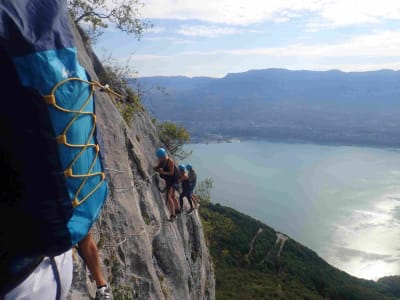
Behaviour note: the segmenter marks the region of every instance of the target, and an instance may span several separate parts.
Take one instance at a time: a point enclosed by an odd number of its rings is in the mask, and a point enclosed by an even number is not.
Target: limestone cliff
[[[201,222],[197,211],[189,216],[183,213],[173,223],[167,220],[169,215],[164,201],[165,195],[159,192],[159,187],[164,183],[151,169],[156,162],[155,151],[161,144],[155,127],[146,111],[135,114],[131,124],[127,124],[121,116],[113,99],[106,93],[98,92],[95,96],[97,126],[102,138],[102,153],[110,191],[100,217],[93,228],[94,235],[99,247],[104,269],[113,288],[115,299],[215,299],[215,283],[211,259],[205,242]],[[74,257],[74,278],[70,296],[70,300],[89,299],[93,291],[86,269],[77,253]],[[79,33],[75,31],[79,60],[88,72],[92,80],[98,80],[95,69],[101,68],[95,55],[84,44]]]

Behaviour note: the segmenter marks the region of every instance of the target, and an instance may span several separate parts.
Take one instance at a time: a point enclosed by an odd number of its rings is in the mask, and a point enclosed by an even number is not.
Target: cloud
[[[335,26],[344,26],[353,24],[370,23],[377,23],[385,19],[398,19],[400,15],[400,2],[393,0],[383,0],[379,1],[371,0],[365,0],[361,1],[353,0],[350,1],[346,0],[337,0],[331,2],[329,1],[325,4],[320,12],[321,17]]]
[[[146,29],[146,33],[154,33],[152,34],[162,33],[166,31],[166,28],[164,27],[155,26],[153,27],[152,27],[148,29]]]
[[[209,22],[226,24],[247,25],[267,21],[285,22],[298,17],[303,14],[311,14],[316,17],[312,22],[315,29],[320,25],[337,27],[355,24],[376,23],[384,19],[390,19],[395,20],[400,18],[400,2],[396,0],[382,0],[378,1],[372,0],[338,0],[334,1],[330,0],[272,0],[268,1],[262,0],[189,0],[147,0],[142,12],[145,17],[158,19],[199,20]]]
[[[237,28],[231,27],[227,27],[207,26],[181,26],[181,27],[178,31],[179,34],[187,36],[196,37],[216,37],[226,35],[231,35],[243,32],[243,30]]]
[[[335,43],[293,44],[283,47],[269,47],[224,49],[220,48],[213,50],[188,50],[184,48],[171,54],[159,55],[160,54],[149,55],[137,53],[131,60],[138,67],[142,76],[149,76],[158,74],[169,75],[224,77],[227,73],[242,72],[252,69],[262,69],[276,67],[294,70],[304,69],[311,70],[323,70],[338,69],[344,71],[366,71],[382,69],[400,69],[400,31],[386,31],[367,35],[363,35]]]
[[[186,38],[171,37],[163,36],[154,36],[152,37],[144,37],[143,40],[146,41],[161,41],[165,42],[166,41],[170,42],[174,44],[187,44],[185,45],[191,44],[195,44],[199,43],[195,40],[190,40]]]
[[[377,56],[384,57],[398,57],[400,52],[400,31],[388,31],[379,33],[359,36],[339,43],[313,44],[294,44],[283,47],[242,48],[236,49],[224,49],[208,51],[198,51],[182,52],[181,55],[208,55],[227,54],[240,56],[255,55],[286,56],[301,57],[373,57]]]
[[[392,262],[399,261],[399,259],[392,256],[393,255],[385,254],[375,253],[363,251],[357,249],[353,249],[344,247],[333,246],[332,249],[336,250],[336,254],[344,261],[348,261],[354,258],[360,258],[363,262],[369,261],[373,261],[382,260],[386,262]]]
[[[142,14],[148,18],[162,19],[195,20],[217,23],[243,25],[253,24],[265,20],[272,20],[278,15],[286,11],[307,10],[314,10],[319,6],[315,7],[315,1],[279,0],[274,1],[254,0],[221,0],[217,1],[211,0],[193,0],[189,1],[185,0],[147,0]]]

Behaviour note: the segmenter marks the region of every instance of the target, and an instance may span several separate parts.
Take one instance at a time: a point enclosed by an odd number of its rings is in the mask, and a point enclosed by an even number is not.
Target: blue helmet
[[[185,171],[185,165],[181,164],[178,166],[179,171],[180,170],[181,171]]]
[[[161,148],[158,148],[156,152],[156,156],[159,158],[165,158],[167,155],[166,150],[164,148],[160,147]]]
[[[192,170],[192,165],[191,164],[187,164],[186,167],[187,170],[190,171]]]

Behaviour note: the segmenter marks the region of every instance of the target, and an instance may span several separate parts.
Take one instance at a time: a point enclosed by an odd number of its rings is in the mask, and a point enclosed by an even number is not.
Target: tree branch
[[[83,14],[74,20],[75,23],[77,23],[86,17],[93,16],[97,17],[101,19],[106,19],[110,18],[112,14],[111,13],[107,15],[94,12],[95,11],[90,11],[92,12],[87,12]]]

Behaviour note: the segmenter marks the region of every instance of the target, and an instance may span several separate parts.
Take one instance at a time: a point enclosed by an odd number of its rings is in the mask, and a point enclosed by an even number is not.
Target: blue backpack
[[[107,195],[107,183],[105,179],[95,123],[95,112],[93,91],[95,86],[89,79],[84,69],[79,63],[65,0],[29,0],[7,1],[0,0],[0,64],[2,100],[0,114],[0,168],[3,176],[0,192],[0,297],[24,279],[34,269],[44,256],[56,256],[70,249],[86,236],[91,227],[98,217]]]

